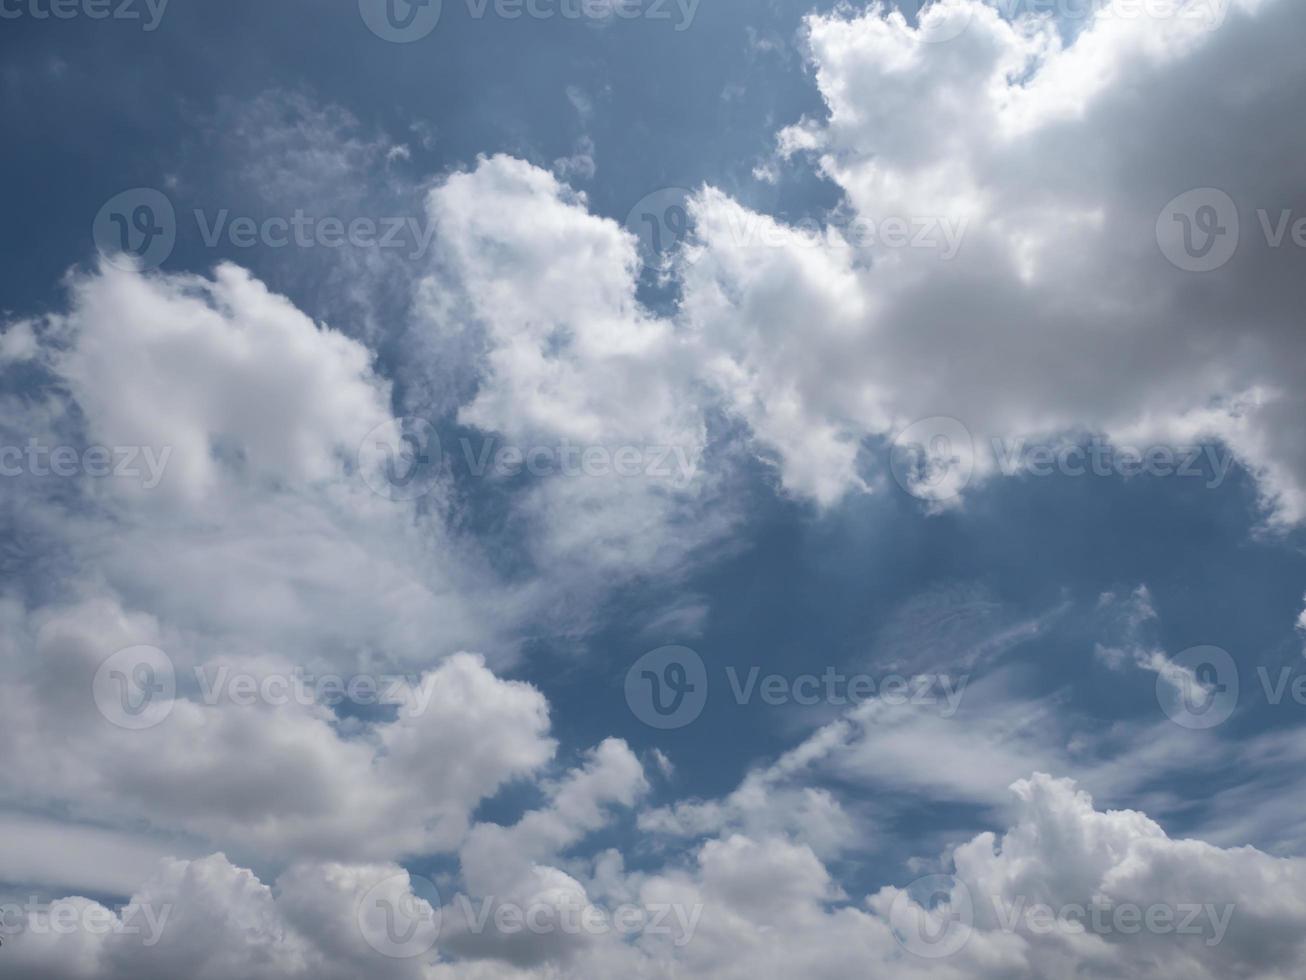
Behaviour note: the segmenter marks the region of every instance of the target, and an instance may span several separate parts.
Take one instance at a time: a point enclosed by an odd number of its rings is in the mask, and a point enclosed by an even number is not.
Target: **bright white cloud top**
[[[505,513],[532,574],[515,576],[469,529],[455,486],[442,480],[417,499],[387,500],[368,489],[359,446],[403,414],[369,344],[312,319],[247,271],[225,263],[205,277],[103,265],[70,273],[61,310],[8,325],[0,358],[53,378],[41,398],[7,403],[5,429],[68,444],[149,448],[140,480],[73,478],[60,496],[8,491],[19,521],[50,546],[59,594],[0,602],[0,736],[7,748],[0,798],[41,814],[4,823],[33,844],[0,852],[25,881],[69,895],[131,895],[123,908],[76,896],[39,911],[7,909],[0,972],[12,977],[113,978],[731,978],[1292,978],[1306,957],[1306,866],[1301,858],[1171,837],[1144,812],[1098,809],[1091,798],[1194,766],[1178,727],[1086,733],[1052,701],[1023,700],[998,671],[982,680],[986,711],[959,722],[871,702],[828,720],[722,797],[650,804],[651,763],[615,737],[561,750],[544,693],[510,675],[541,623],[582,635],[597,605],[622,583],[683,573],[703,547],[726,547],[740,514],[732,489],[758,457],[773,467],[779,491],[821,509],[889,484],[880,448],[918,420],[947,417],[964,426],[972,486],[1003,478],[992,440],[1068,445],[1095,435],[1119,445],[1218,443],[1253,477],[1269,534],[1306,521],[1306,369],[1301,254],[1279,209],[1298,194],[1306,135],[1284,103],[1304,90],[1306,8],[1292,0],[1177,0],[1158,16],[1118,0],[1064,38],[1052,21],[973,0],[937,0],[916,25],[877,6],[809,16],[804,37],[825,114],[783,127],[770,172],[812,165],[842,193],[842,204],[815,236],[704,186],[688,202],[695,231],[664,272],[680,290],[675,308],[657,313],[641,302],[638,240],[557,176],[523,159],[493,154],[432,183],[425,204],[437,232],[405,325],[419,390],[452,405],[458,425],[522,446],[657,447],[672,469],[535,480],[506,494]],[[850,887],[844,862],[877,827],[829,788],[829,779],[1000,814],[1005,831],[944,842],[911,863],[918,888]],[[90,708],[106,652],[145,645],[165,652],[172,687],[159,723],[134,729]],[[297,675],[392,676],[395,712],[344,717],[312,699],[242,699],[226,679]],[[1241,241],[1216,269],[1175,238],[1211,214]],[[524,817],[502,826],[481,809],[507,788],[530,794]],[[1151,648],[1102,649],[1113,670],[1147,672]],[[625,853],[604,835],[633,824],[648,844]],[[466,397],[431,392],[463,371]],[[455,886],[425,893],[417,866]],[[1129,601],[1139,623],[1153,617],[1143,590]],[[1267,739],[1257,745],[1296,760],[1301,751]]]

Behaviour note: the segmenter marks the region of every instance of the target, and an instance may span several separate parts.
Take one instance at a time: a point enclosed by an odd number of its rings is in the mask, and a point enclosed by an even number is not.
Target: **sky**
[[[10,232],[0,273],[0,736],[0,966],[13,978],[548,980],[555,978],[1287,978],[1299,975],[1306,929],[1306,502],[1304,290],[1305,8],[1291,0],[945,0],[835,4],[798,0],[277,0],[0,0],[0,172]]]

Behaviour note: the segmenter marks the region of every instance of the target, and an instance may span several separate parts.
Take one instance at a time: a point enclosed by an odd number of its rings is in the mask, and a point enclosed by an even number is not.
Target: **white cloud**
[[[104,446],[139,472],[139,476],[96,476],[81,468],[68,480],[26,472],[3,484],[13,520],[57,566],[30,570],[32,586],[45,574],[57,581],[56,594],[121,594],[189,635],[188,642],[212,643],[228,655],[284,656],[313,667],[374,657],[423,665],[460,648],[501,648],[495,637],[530,601],[525,589],[500,587],[473,543],[446,532],[437,490],[427,510],[380,498],[353,471],[364,436],[390,417],[390,385],[375,373],[367,347],[309,319],[243,270],[223,264],[212,279],[186,275],[144,275],[107,266],[71,279],[69,309],[42,322],[35,362],[49,372],[55,394],[6,416],[7,445]]]
[[[837,978],[872,969],[921,978],[1037,978],[1084,971],[1157,980],[1243,976],[1272,980],[1291,976],[1300,958],[1306,905],[1306,863],[1273,857],[1250,848],[1222,849],[1197,841],[1172,839],[1144,813],[1100,810],[1071,782],[1038,775],[1015,783],[1013,822],[1002,835],[984,833],[951,851],[941,869],[947,900],[943,906],[915,906],[920,896],[889,885],[860,902],[845,896],[812,850],[778,837],[725,836],[705,843],[687,866],[630,876],[640,903],[697,909],[688,932],[648,933],[627,944],[603,935],[568,953],[565,970],[570,977],[700,977],[715,980],[804,976]],[[429,956],[399,961],[370,951],[358,926],[358,909],[369,887],[391,880],[396,899],[409,894],[402,871],[390,865],[305,865],[290,869],[272,890],[219,855],[197,862],[167,862],[122,913],[135,907],[170,908],[160,943],[145,948],[139,937],[21,934],[5,945],[15,977],[60,976],[109,978],[164,976],[184,963],[188,973],[218,980],[240,976],[350,976],[354,970],[390,978],[556,977],[556,962],[513,966],[501,960],[449,959],[439,944]],[[894,939],[921,917],[932,919],[939,938],[959,928],[963,940],[949,957],[921,958]],[[969,899],[970,920],[950,923],[942,914],[960,909],[962,893]],[[1043,904],[1056,914],[1049,920],[1037,908]]]
[[[684,311],[719,390],[779,459],[785,486],[826,502],[863,483],[856,450],[866,437],[888,437],[916,420],[947,415],[963,421],[977,441],[1098,431],[1121,442],[1225,440],[1258,478],[1272,519],[1289,524],[1306,516],[1306,470],[1290,420],[1301,415],[1300,337],[1291,327],[1301,302],[1292,250],[1269,250],[1255,227],[1255,208],[1290,208],[1302,137],[1246,91],[1299,92],[1301,60],[1278,40],[1300,31],[1301,6],[1272,0],[1236,3],[1217,31],[1187,17],[1099,16],[1065,46],[1049,21],[1008,22],[975,0],[948,0],[970,25],[951,42],[929,43],[899,16],[875,7],[808,17],[810,54],[829,120],[806,120],[780,134],[785,153],[810,152],[847,198],[837,223],[887,236],[896,218],[925,246],[846,248],[838,238],[762,246],[738,229],[771,223],[709,188],[693,202],[701,246],[686,271]],[[1243,210],[1242,250],[1226,268],[1199,276],[1171,266],[1159,249],[1154,228],[1165,204],[1181,192],[1204,185],[1227,189]],[[1264,52],[1249,70],[1239,53],[1248,44]],[[978,477],[994,472],[987,452],[976,452]],[[1244,73],[1245,87],[1227,85],[1234,70]]]
[[[533,560],[556,573],[549,579],[580,599],[566,608],[592,607],[593,596],[636,575],[675,575],[698,547],[721,539],[736,517],[723,488],[730,469],[718,460],[705,461],[710,451],[705,405],[695,390],[693,356],[672,322],[646,310],[636,296],[639,261],[636,239],[613,221],[589,213],[585,197],[540,168],[502,155],[481,159],[471,171],[452,174],[429,194],[429,213],[439,230],[435,267],[418,292],[414,333],[424,350],[419,364],[443,373],[452,359],[478,379],[473,394],[457,408],[457,420],[525,453],[535,448],[572,455],[571,472],[535,481],[514,497],[515,513],[525,522],[526,542]],[[596,474],[574,462],[585,452],[598,452],[615,462],[621,452],[637,462],[627,475]],[[415,378],[415,388],[428,387],[442,375]]]
[[[189,661],[175,645],[179,691],[166,717],[144,730],[127,730],[97,711],[92,698],[94,674],[110,652],[141,644],[170,646],[172,637],[149,616],[127,613],[106,599],[41,613],[31,628],[35,640],[7,664],[2,729],[16,756],[3,778],[3,798],[65,808],[85,818],[182,833],[245,857],[284,862],[302,855],[381,859],[454,850],[466,832],[473,809],[508,781],[533,774],[553,757],[546,701],[533,687],[496,678],[478,657],[457,654],[422,676],[417,685],[426,701],[413,697],[392,720],[347,726],[321,705],[256,703],[248,706],[228,700],[205,704],[194,680],[187,684]],[[258,677],[268,665],[235,662]],[[210,675],[224,663],[214,659],[204,664]]]
[[[624,742],[605,740],[573,772],[545,777],[555,751],[544,696],[459,650],[481,647],[508,661],[531,615],[583,622],[604,592],[637,576],[670,576],[732,526],[730,449],[713,445],[708,420],[719,406],[743,422],[790,492],[827,504],[877,482],[860,459],[865,443],[924,416],[955,415],[978,437],[1103,432],[1121,440],[1222,438],[1257,476],[1272,517],[1286,524],[1306,517],[1306,463],[1294,427],[1301,414],[1300,280],[1284,255],[1243,257],[1203,280],[1166,266],[1153,238],[1160,206],[1187,186],[1225,185],[1251,208],[1287,200],[1302,146],[1271,95],[1300,90],[1300,5],[1243,0],[1218,32],[1154,20],[1097,19],[1067,48],[1048,26],[1012,25],[975,0],[940,0],[971,23],[955,40],[934,45],[881,7],[809,17],[810,51],[829,116],[780,133],[781,157],[810,152],[847,197],[844,217],[926,219],[935,248],[854,250],[837,234],[809,243],[709,187],[693,199],[697,230],[676,315],[658,316],[639,303],[636,240],[544,169],[499,155],[439,182],[427,201],[441,236],[412,321],[429,346],[405,368],[458,423],[518,444],[680,448],[685,479],[544,478],[511,497],[511,521],[534,565],[520,587],[500,583],[480,549],[451,531],[461,517],[444,483],[418,506],[379,499],[356,479],[353,456],[363,436],[390,418],[392,393],[365,345],[312,320],[241,269],[221,265],[211,278],[102,269],[72,277],[67,312],[10,327],[0,359],[31,360],[55,382],[46,401],[14,408],[14,432],[172,449],[158,488],[78,479],[43,497],[32,474],[6,487],[20,523],[57,555],[31,590],[2,598],[0,728],[10,749],[0,799],[67,814],[76,846],[119,846],[121,860],[82,877],[42,839],[14,867],[42,887],[136,890],[126,909],[74,908],[122,923],[143,907],[172,909],[172,927],[150,947],[119,931],[23,932],[0,952],[15,977],[550,977],[841,978],[871,970],[904,977],[1045,977],[1087,972],[1145,978],[1289,977],[1297,970],[1306,905],[1303,862],[1170,837],[1142,812],[1098,810],[1075,785],[1030,771],[1071,772],[1095,792],[1142,791],[1150,774],[1180,772],[1236,750],[1162,722],[1095,731],[1053,695],[1030,701],[1005,672],[975,684],[958,719],[872,702],[825,726],[722,799],[688,800],[634,814],[643,832],[697,843],[691,854],[579,855],[575,849],[649,791],[642,765]],[[977,904],[976,931],[952,958],[921,962],[892,936],[893,886],[858,901],[828,868],[873,829],[815,778],[833,776],[880,790],[1000,810],[1015,790],[1010,828],[955,848],[944,863]],[[207,706],[183,683],[166,721],[142,732],[115,728],[94,712],[91,677],[109,652],[141,643],[167,649],[179,669],[417,665],[431,705],[379,718],[343,718],[319,705]],[[376,954],[358,927],[359,902],[375,885],[411,905],[400,858],[457,855],[461,885],[481,897],[605,908],[620,900],[695,911],[692,935],[499,937],[452,917],[444,951],[406,961]],[[1004,929],[992,901],[1234,906],[1217,945],[1183,936]],[[272,125],[255,140],[314,185],[339,183],[386,148],[339,135],[354,123],[299,107],[306,129]],[[545,800],[510,827],[473,820],[478,805],[515,780],[530,781]],[[984,659],[1039,630],[1036,620],[992,635]],[[1123,602],[1130,631],[1155,616],[1145,590]],[[301,189],[272,163],[252,173],[275,188]],[[161,839],[129,836],[125,828],[161,830],[174,857],[154,866]],[[1264,737],[1253,748],[1296,764],[1291,744]],[[1153,653],[1141,643],[1118,648],[1146,667]]]
[[[89,437],[109,446],[149,446],[172,451],[160,486],[165,494],[197,501],[218,488],[224,465],[250,481],[310,483],[337,476],[341,457],[355,452],[364,435],[388,419],[389,386],[374,374],[369,351],[363,345],[318,325],[237,266],[219,265],[212,280],[190,276],[145,276],[103,264],[96,274],[72,281],[71,312],[53,327],[68,348],[54,356],[53,366],[86,416]]]

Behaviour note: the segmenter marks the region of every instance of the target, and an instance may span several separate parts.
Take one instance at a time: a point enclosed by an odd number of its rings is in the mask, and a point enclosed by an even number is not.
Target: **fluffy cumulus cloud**
[[[941,0],[926,7],[920,27],[879,7],[809,16],[806,42],[826,114],[792,124],[778,135],[780,160],[807,157],[843,193],[840,207],[798,226],[752,211],[717,188],[705,187],[689,201],[695,230],[680,264],[681,304],[670,320],[654,316],[636,302],[636,242],[615,223],[588,213],[586,200],[544,169],[497,155],[445,180],[430,196],[430,213],[440,230],[436,276],[427,281],[422,316],[436,334],[478,337],[480,380],[459,421],[518,440],[677,446],[701,488],[707,421],[718,408],[745,425],[789,492],[826,504],[884,481],[886,460],[873,450],[922,419],[955,418],[964,429],[946,431],[954,452],[978,478],[1022,469],[1027,444],[1062,450],[1098,437],[1123,450],[1222,444],[1257,478],[1268,520],[1287,525],[1306,517],[1306,469],[1288,423],[1299,414],[1301,352],[1293,318],[1301,300],[1292,239],[1294,165],[1306,148],[1299,133],[1276,122],[1304,82],[1291,43],[1302,13],[1281,0],[1106,5],[1066,31],[1051,18],[971,0]],[[670,518],[665,494],[552,482],[531,503],[581,512],[603,492],[601,512],[631,514],[639,527]],[[1184,225],[1214,213],[1238,241],[1227,262],[1200,272],[1179,248]],[[1252,76],[1235,88],[1224,83],[1252,46],[1261,51]]]
[[[1255,477],[1267,519],[1286,526],[1306,517],[1299,255],[1266,242],[1293,193],[1306,136],[1282,122],[1306,81],[1297,46],[1306,10],[1288,0],[1231,0],[1215,19],[1112,3],[1071,31],[974,0],[937,0],[916,24],[879,6],[811,15],[804,33],[825,113],[782,130],[772,175],[809,158],[843,198],[816,226],[793,228],[708,186],[690,201],[696,231],[672,266],[679,302],[660,312],[641,302],[638,241],[552,172],[508,156],[485,157],[422,188],[436,237],[419,273],[403,273],[405,365],[386,365],[376,318],[351,333],[314,320],[245,270],[225,264],[204,275],[145,272],[108,263],[70,273],[59,310],[5,327],[0,366],[30,383],[3,394],[5,444],[69,450],[7,457],[0,521],[16,543],[0,562],[0,736],[10,750],[0,784],[6,877],[40,890],[39,907],[2,895],[5,975],[20,978],[550,978],[989,977],[1286,978],[1300,972],[1306,891],[1302,860],[1172,837],[1145,813],[1097,809],[1087,792],[1169,801],[1147,781],[1197,769],[1195,743],[1238,760],[1265,754],[1299,767],[1301,751],[1275,733],[1222,747],[1167,722],[1097,728],[1050,691],[1032,701],[1014,673],[986,668],[1060,612],[1009,626],[953,659],[962,671],[985,669],[955,713],[870,700],[831,720],[719,797],[656,801],[641,756],[613,737],[563,765],[544,694],[511,674],[537,629],[586,631],[605,597],[640,577],[673,579],[741,520],[734,498],[746,449],[773,464],[785,492],[826,505],[884,482],[883,442],[919,419],[953,417],[969,431],[978,478],[995,476],[991,439],[1225,445]],[[427,411],[446,435],[479,434],[544,466],[521,479],[489,474],[476,492],[502,504],[502,536],[469,530],[463,455],[414,499],[380,488],[369,439]],[[254,180],[291,171],[349,196],[353,170],[407,159],[351,119],[294,99],[289,127],[274,99],[253,106]],[[876,848],[878,811],[845,800],[845,786],[967,808],[1004,832],[961,833],[869,886],[843,871]],[[1221,188],[1242,220],[1239,249],[1210,271],[1187,269],[1172,227],[1232,215],[1169,203],[1189,188]],[[1099,645],[1094,670],[1159,670],[1150,592],[1102,598],[1119,635]],[[315,682],[379,682],[383,704],[334,706]],[[1232,838],[1262,839],[1225,806]],[[313,193],[285,174],[275,193]]]
[[[434,367],[457,360],[478,382],[456,411],[456,422],[475,430],[492,450],[517,454],[517,466],[539,478],[513,501],[531,561],[561,571],[570,592],[592,602],[596,593],[632,576],[673,576],[700,547],[720,541],[738,518],[723,489],[731,474],[709,444],[707,394],[698,390],[693,367],[695,354],[676,324],[649,311],[637,298],[640,260],[635,238],[613,221],[590,213],[585,197],[546,171],[521,160],[500,155],[480,159],[471,170],[450,175],[429,194],[428,212],[439,233],[432,273],[419,285],[413,337]],[[442,375],[423,372],[413,386],[420,392],[437,385]]]
[[[1299,203],[1294,174],[1305,149],[1299,128],[1279,123],[1303,87],[1302,66],[1290,41],[1302,28],[1301,6],[1273,0],[1241,0],[1219,7],[1225,18],[1197,17],[1199,4],[1108,4],[1068,42],[1052,19],[1031,15],[1008,19],[978,0],[941,0],[926,9],[921,30],[879,8],[812,16],[807,23],[811,59],[828,114],[783,131],[781,152],[810,158],[845,194],[842,212],[820,229],[779,229],[713,189],[699,194],[693,205],[702,244],[686,277],[685,310],[723,392],[778,459],[786,486],[827,500],[862,484],[857,451],[866,437],[890,437],[921,419],[951,416],[970,430],[978,475],[994,471],[992,440],[1071,440],[1093,434],[1141,447],[1223,440],[1258,477],[1268,511],[1279,522],[1306,516],[1306,468],[1288,420],[1301,414],[1301,336],[1292,326],[1301,302],[1296,249],[1268,246],[1259,209],[1274,227]],[[1231,198],[1242,221],[1240,246],[1225,266],[1199,273],[1174,265],[1158,242],[1158,220],[1181,192],[1213,187]],[[1160,239],[1170,252],[1184,216],[1170,215]]]
[[[72,804],[80,815],[128,824],[145,821],[157,828],[187,833],[250,856],[274,857],[285,853],[387,858],[452,849],[463,838],[472,809],[507,781],[532,773],[551,759],[547,704],[534,688],[496,678],[478,657],[456,655],[421,677],[394,682],[395,718],[369,725],[343,726],[328,707],[304,699],[280,697],[272,687],[269,700],[242,697],[230,676],[291,678],[269,664],[214,659],[205,663],[201,675],[169,677],[180,689],[174,699],[152,703],[149,727],[134,729],[114,698],[125,696],[100,669],[109,652],[165,642],[158,622],[101,600],[41,613],[33,625],[33,648],[6,666],[4,732],[19,758],[5,773],[3,793],[9,800]],[[67,764],[48,766],[51,751]]]
[[[7,443],[26,453],[5,463],[17,475],[4,485],[4,521],[29,546],[14,559],[15,585],[45,591],[116,594],[231,654],[289,656],[302,663],[354,662],[377,651],[394,660],[429,663],[431,636],[458,646],[482,646],[491,631],[483,604],[497,590],[472,546],[446,533],[438,508],[420,509],[376,495],[357,469],[364,437],[390,419],[390,384],[376,372],[366,346],[312,320],[241,269],[223,264],[212,277],[147,274],[105,265],[70,278],[68,311],[23,326],[40,338],[21,366],[44,377],[40,398],[13,399],[6,421]],[[525,599],[503,589],[496,613],[513,618]]]
[[[220,855],[192,861],[166,860],[125,906],[115,910],[75,899],[63,916],[102,924],[98,932],[56,929],[51,920],[33,917],[7,948],[17,976],[163,977],[184,966],[189,975],[278,977],[375,975],[412,978],[553,977],[563,961],[566,976],[712,977],[846,976],[888,970],[896,976],[982,978],[1086,975],[1152,978],[1291,977],[1300,958],[1306,902],[1306,868],[1300,860],[1274,858],[1250,848],[1225,850],[1198,841],[1173,839],[1141,812],[1100,810],[1072,782],[1038,774],[1013,784],[1014,822],[1001,834],[985,833],[952,849],[936,871],[905,887],[886,887],[857,901],[843,892],[811,848],[784,837],[723,836],[705,842],[685,866],[640,874],[607,867],[606,886],[619,882],[648,909],[671,908],[665,925],[646,920],[630,941],[619,941],[600,908],[564,951],[555,932],[529,937],[553,947],[554,963],[531,964],[527,958],[448,959],[434,933],[444,929],[443,913],[398,866],[321,864],[289,868],[271,888]],[[433,933],[429,950],[416,955],[370,931],[373,905],[404,909]],[[541,893],[584,886],[560,873],[553,883],[540,867]]]

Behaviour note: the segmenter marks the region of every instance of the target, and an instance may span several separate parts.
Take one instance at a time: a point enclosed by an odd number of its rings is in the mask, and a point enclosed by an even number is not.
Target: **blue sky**
[[[1302,292],[1306,213],[1300,189],[1303,13],[1288,0],[936,0],[924,10],[783,0],[567,5],[442,4],[170,3],[113,7],[0,1],[0,111],[10,247],[0,268],[1,726],[14,765],[0,783],[0,950],[14,976],[524,978],[568,977],[1290,977],[1299,959],[1306,878],[1300,734],[1306,715]],[[379,33],[438,9],[430,31],[396,44]]]

